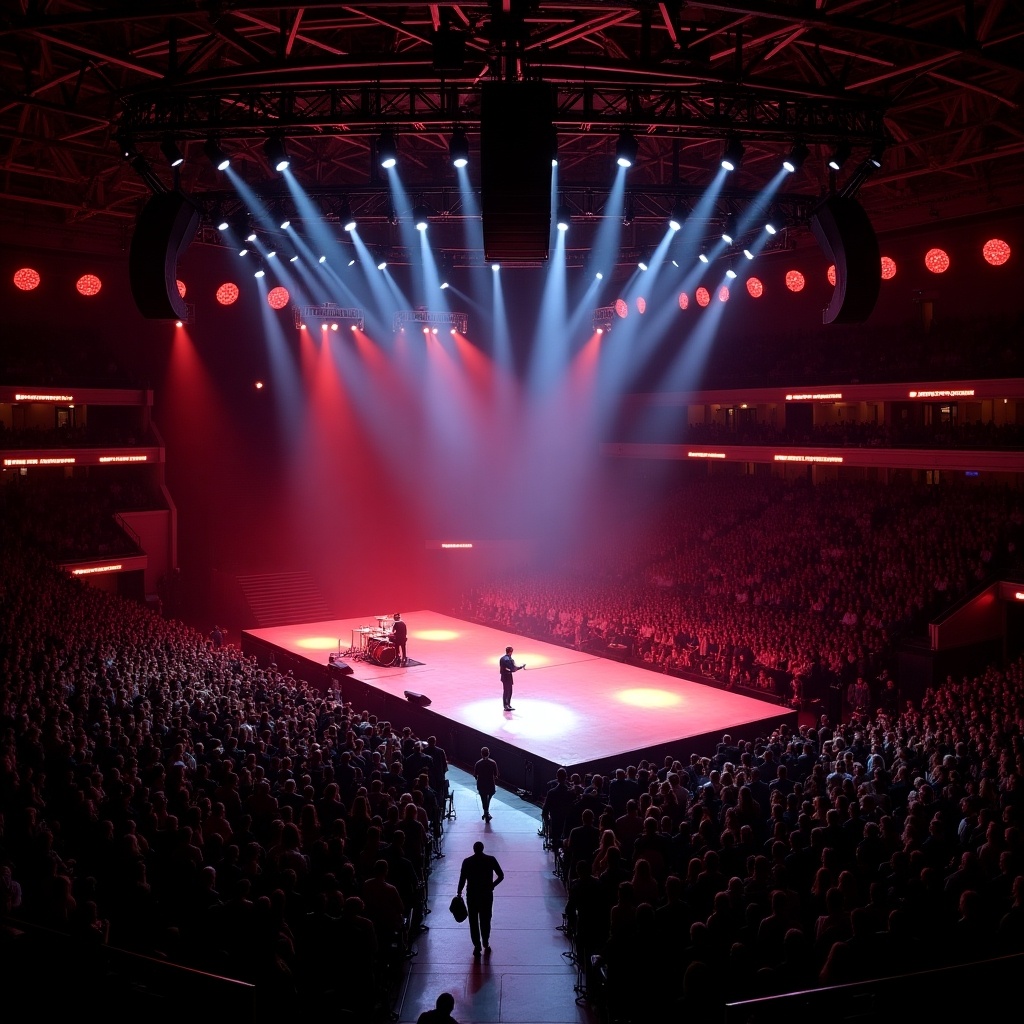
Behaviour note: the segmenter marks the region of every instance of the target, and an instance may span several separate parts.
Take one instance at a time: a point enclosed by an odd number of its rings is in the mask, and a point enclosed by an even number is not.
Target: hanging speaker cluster
[[[187,307],[177,288],[177,258],[191,244],[200,223],[199,211],[189,198],[179,191],[153,194],[138,217],[129,252],[129,276],[131,292],[140,314],[146,319],[165,320],[185,319]]]
[[[493,81],[483,83],[481,101],[481,208],[485,257],[486,261],[547,260],[549,246],[552,161],[554,150],[553,120],[555,107],[555,93],[552,84],[536,81],[513,82]]]
[[[823,312],[823,323],[861,323],[871,314],[877,301],[881,283],[881,260],[876,235],[866,213],[855,199],[836,195],[828,198],[813,211],[810,222],[812,232],[824,254],[835,266],[836,282],[831,302]]]

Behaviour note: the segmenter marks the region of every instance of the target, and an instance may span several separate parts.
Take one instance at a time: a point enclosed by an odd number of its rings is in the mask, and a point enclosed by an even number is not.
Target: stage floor
[[[776,704],[515,635],[427,610],[402,613],[409,627],[408,656],[421,665],[384,668],[372,662],[348,659],[356,680],[402,699],[406,689],[430,698],[430,711],[462,726],[558,765],[593,763],[642,750],[671,746],[683,757],[696,748],[684,741],[728,731],[746,740],[756,738],[749,726],[773,726],[793,718],[793,713]],[[258,640],[320,665],[326,665],[329,653],[349,650],[354,629],[376,623],[373,615],[361,619],[334,620],[243,631]],[[504,712],[497,662],[509,643],[514,647],[514,659],[528,668],[515,674],[513,712]]]

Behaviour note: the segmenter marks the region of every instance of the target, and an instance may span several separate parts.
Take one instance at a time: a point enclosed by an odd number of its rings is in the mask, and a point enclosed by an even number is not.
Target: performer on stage
[[[396,646],[398,653],[398,664],[404,666],[407,661],[407,648],[406,650],[408,632],[407,625],[401,618],[400,613],[395,613],[393,626],[388,639]]]
[[[526,668],[525,664],[521,665],[516,665],[512,656],[513,647],[507,646],[505,655],[499,659],[500,675],[503,687],[503,706],[506,711],[514,710],[511,705],[513,685],[513,672]]]

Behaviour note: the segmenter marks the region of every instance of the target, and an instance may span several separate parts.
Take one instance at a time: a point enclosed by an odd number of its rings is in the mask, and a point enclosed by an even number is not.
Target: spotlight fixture
[[[469,146],[467,137],[463,128],[456,126],[449,141],[449,157],[454,167],[461,169],[467,166],[469,159]]]
[[[449,279],[451,272],[451,257],[446,253],[442,253],[439,258],[437,270],[438,268],[439,289],[446,290],[450,285]]]
[[[357,224],[350,202],[347,198],[342,201],[339,210],[339,220],[344,230],[350,233],[356,229]]]
[[[322,264],[326,263],[327,259],[326,255],[323,254],[319,256],[318,260],[318,264]]]
[[[421,203],[416,206],[413,211],[413,218],[416,229],[421,232],[425,232],[428,227],[428,220],[430,212],[427,206]]]
[[[266,254],[266,258],[269,259],[275,258],[277,254],[276,249],[270,249]]]
[[[385,270],[387,266],[387,262],[385,258],[381,258],[377,264],[377,269],[381,271]]]
[[[635,219],[635,206],[632,194],[627,194],[625,198],[622,221],[623,226],[628,227],[632,225]]]
[[[635,163],[638,154],[639,144],[636,138],[630,130],[624,128],[619,134],[616,147],[616,163],[623,168],[629,168]]]
[[[249,225],[246,232],[245,237],[246,242],[254,243],[257,239],[257,233],[255,229],[252,225]]]
[[[243,257],[247,255],[249,251],[248,246],[243,244],[238,251],[238,255]]]
[[[701,263],[705,264],[709,264],[709,258],[706,253],[703,249],[699,254],[698,258]]]
[[[396,166],[397,162],[397,148],[396,139],[393,131],[386,130],[382,132],[377,141],[377,150],[380,167],[390,169]]]
[[[281,230],[287,230],[291,225],[291,218],[290,214],[286,212],[282,214],[282,218],[279,225]]]
[[[721,236],[723,241],[730,245],[733,243],[735,230],[735,214],[731,212],[726,215],[724,226]]]
[[[765,229],[768,234],[774,236],[785,227],[785,219],[777,213],[773,215],[770,215],[765,224]]]
[[[283,137],[276,135],[270,135],[264,143],[264,153],[271,167],[279,173],[287,169],[290,164]]]
[[[638,268],[645,273],[649,268],[649,259],[646,255],[639,257],[637,264]]]
[[[124,160],[129,161],[139,154],[130,135],[124,129],[120,129],[115,133],[115,138],[118,144],[121,155]]]
[[[183,164],[185,157],[172,136],[166,134],[160,144],[161,151],[172,168],[176,168]]]
[[[668,221],[671,231],[679,231],[685,222],[687,214],[686,209],[681,200],[677,200],[674,205]]]
[[[229,220],[219,208],[219,203],[218,203],[214,213],[214,220],[217,230],[221,232],[225,232],[229,230],[231,225]]]
[[[204,150],[205,154],[218,171],[224,171],[230,166],[230,158],[226,152],[222,149],[216,136],[211,134],[207,138],[204,145]]]
[[[291,255],[288,260],[290,263],[294,263],[298,261],[299,257],[297,253],[292,255]]]
[[[389,205],[387,216],[388,222],[393,228],[399,225],[399,218],[397,212],[392,205]]]
[[[568,205],[563,202],[558,206],[556,216],[556,223],[557,229],[561,232],[565,232],[569,229],[571,220],[571,213]]]
[[[879,169],[882,165],[882,158],[885,148],[885,142],[878,141],[873,144],[869,153],[867,160],[874,169]]]
[[[803,165],[809,153],[808,147],[801,141],[796,141],[792,147],[789,154],[783,161],[783,166],[786,171],[791,174],[796,173]]]
[[[604,276],[603,272],[599,270],[595,273],[595,279],[601,281],[599,280],[603,280]]]
[[[727,140],[726,148],[721,161],[721,167],[725,170],[731,172],[737,169],[742,161],[745,152],[745,148],[738,136],[730,136]]]
[[[829,168],[834,171],[840,171],[849,157],[851,152],[851,145],[845,140],[838,143],[833,153],[828,162]]]
[[[749,248],[745,248],[742,250],[744,257],[748,260],[753,260],[754,256],[753,252]]]
[[[254,273],[254,277],[258,279],[262,279],[265,275],[265,268],[262,259],[258,264],[256,269]]]
[[[491,268],[492,272],[498,272],[500,269],[500,263],[496,262],[491,264]]]
[[[732,267],[728,267],[726,271],[726,277],[730,280],[734,280],[737,276],[736,271]]]

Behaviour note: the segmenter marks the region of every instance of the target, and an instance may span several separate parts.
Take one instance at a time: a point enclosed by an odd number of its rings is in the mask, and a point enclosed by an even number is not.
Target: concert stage
[[[327,686],[327,657],[339,649],[353,673],[342,680],[343,699],[399,726],[410,725],[419,736],[435,735],[451,761],[468,767],[478,758],[480,746],[489,745],[506,786],[532,793],[553,777],[556,767],[607,772],[645,758],[661,762],[667,753],[683,759],[693,752],[710,754],[724,731],[744,740],[767,734],[784,721],[796,729],[796,711],[697,682],[666,675],[425,610],[402,614],[409,628],[408,657],[419,664],[404,668],[349,658],[343,653],[360,641],[359,627],[376,626],[375,617],[327,621],[242,631],[242,649],[264,665],[272,661],[321,688]],[[528,668],[515,674],[513,711],[504,713],[497,661],[511,643],[517,663]],[[405,698],[406,691],[429,698],[429,707]]]

